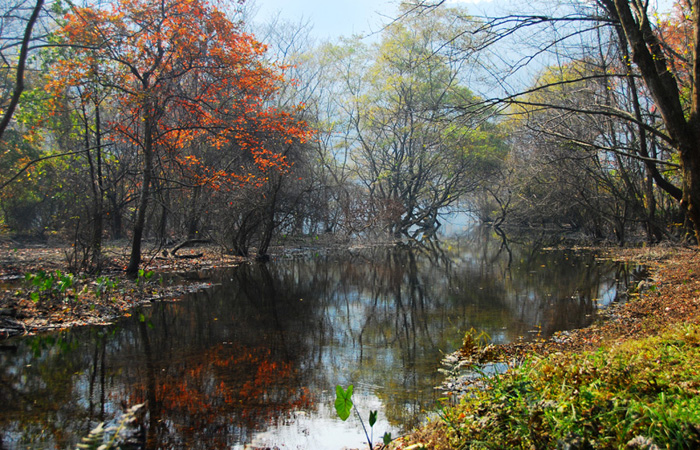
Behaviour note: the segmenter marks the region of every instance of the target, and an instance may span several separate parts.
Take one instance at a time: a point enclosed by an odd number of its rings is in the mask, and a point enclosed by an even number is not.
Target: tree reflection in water
[[[497,343],[532,336],[532,329],[548,335],[556,331],[584,325],[592,320],[600,298],[606,303],[615,297],[626,267],[597,259],[590,253],[539,250],[533,246],[510,243],[506,249],[495,236],[475,233],[452,243],[423,248],[375,247],[340,253],[313,253],[214,273],[214,286],[177,302],[156,304],[111,327],[89,328],[11,341],[17,351],[0,353],[0,432],[2,448],[69,448],[99,422],[112,419],[122,408],[148,400],[148,408],[142,423],[146,448],[238,448],[242,445],[296,448],[336,448],[361,445],[360,425],[335,421],[332,408],[334,384],[355,384],[355,399],[362,410],[380,409],[378,432],[392,431],[395,435],[416,425],[433,406],[441,379],[436,370],[443,354],[457,349],[466,330],[473,328],[487,332]]]

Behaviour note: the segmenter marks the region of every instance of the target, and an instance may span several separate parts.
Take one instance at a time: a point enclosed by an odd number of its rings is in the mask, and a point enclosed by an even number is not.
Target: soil
[[[103,267],[99,275],[83,273],[77,275],[73,286],[60,293],[57,287],[52,291],[42,291],[24,280],[26,274],[36,274],[42,271],[52,274],[69,272],[71,248],[41,244],[23,245],[7,240],[0,244],[0,339],[78,326],[108,324],[118,318],[130,315],[135,307],[150,302],[176,299],[187,293],[207,286],[207,282],[195,281],[178,282],[173,284],[158,282],[163,274],[201,273],[204,269],[219,267],[231,267],[243,263],[246,258],[223,254],[220,249],[209,246],[183,249],[178,252],[176,257],[154,249],[146,254],[143,266],[145,276],[150,270],[155,273],[146,280],[129,280],[123,273],[128,261],[128,249],[126,245],[116,245],[105,248]],[[100,296],[98,287],[100,279],[117,283]],[[32,292],[36,296],[41,295],[39,299],[32,299]]]

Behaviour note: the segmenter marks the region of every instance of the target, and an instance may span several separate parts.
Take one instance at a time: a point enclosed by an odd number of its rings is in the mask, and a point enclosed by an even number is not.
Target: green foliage
[[[343,421],[347,420],[353,408],[353,404],[351,398],[353,391],[353,385],[349,385],[346,391],[340,385],[336,385],[336,392],[335,409],[338,415]]]
[[[0,200],[7,225],[14,231],[24,234],[42,235],[47,232],[64,231],[69,235],[75,232],[75,217],[84,203],[87,193],[78,180],[87,169],[79,157],[52,157],[60,152],[54,150],[39,152],[34,145],[16,133],[9,133],[25,141],[22,145],[8,145],[8,151],[3,156],[1,161],[7,169],[0,177],[4,182],[14,175],[21,174],[0,192]],[[40,158],[48,158],[37,162],[27,167],[27,163]]]
[[[337,385],[336,389],[335,410],[341,420],[345,421],[349,417],[352,410],[354,409],[360,421],[368,441],[368,445],[370,450],[374,448],[372,444],[373,440],[373,427],[376,423],[377,419],[378,411],[370,411],[368,422],[371,430],[372,430],[371,434],[368,434],[361,416],[355,407],[351,399],[354,387],[353,385],[349,385],[347,389],[343,389],[341,385]],[[380,450],[386,448],[392,440],[391,433],[385,433],[383,436],[383,444]]]
[[[135,282],[136,286],[139,288],[142,293],[145,291],[146,287],[151,281],[155,273],[154,271],[146,271],[143,269],[139,269],[137,275]]]
[[[107,276],[100,276],[90,283],[86,280],[81,280],[72,273],[62,272],[61,270],[51,271],[38,270],[37,272],[30,272],[25,274],[24,280],[30,299],[35,302],[53,300],[63,301],[69,299],[77,301],[86,298],[91,298],[90,294],[101,300],[117,290],[120,284],[119,279],[112,279]],[[153,271],[142,274],[136,282],[137,285],[147,283],[153,276]],[[83,283],[82,288],[79,286]]]
[[[392,441],[392,437],[391,433],[387,432],[385,432],[383,436],[383,442],[384,446],[388,446],[391,442]]]
[[[644,442],[663,448],[698,448],[700,444],[700,379],[697,375],[697,368],[700,363],[700,326],[685,325],[658,337],[628,342],[613,348],[585,354],[561,354],[542,359],[534,359],[508,373],[487,379],[487,389],[475,389],[455,408],[444,408],[442,415],[454,448],[625,448],[632,442]]]
[[[377,226],[397,235],[405,235],[415,238],[432,236],[439,225],[436,217],[485,184],[503,164],[507,151],[505,136],[497,122],[491,119],[493,114],[469,88],[460,75],[468,63],[455,55],[471,46],[470,33],[465,33],[465,22],[455,22],[455,17],[464,15],[465,11],[458,8],[445,8],[415,15],[406,10],[406,17],[387,26],[377,44],[368,46],[356,41],[347,41],[341,46],[323,50],[337,58],[337,78],[344,80],[348,105],[343,108],[351,114],[347,127],[357,134],[356,142],[349,149],[349,156],[357,168],[355,174],[367,186],[372,186],[370,207]]]
[[[137,286],[138,285],[142,285],[149,282],[156,272],[152,271],[146,271],[143,269],[139,269],[138,274],[136,281]]]
[[[40,269],[37,273],[25,273],[25,283],[31,289],[30,294],[30,298],[35,302],[48,299],[64,299],[70,296],[74,283],[75,276],[71,273],[64,273],[59,270],[52,272],[47,272]]]
[[[95,286],[94,290],[97,297],[102,298],[106,295],[115,290],[119,283],[117,280],[112,280],[106,276],[99,276],[95,281]]]
[[[370,411],[369,419],[369,423],[370,427],[373,427],[376,422],[377,418],[377,412],[376,410],[374,411]]]

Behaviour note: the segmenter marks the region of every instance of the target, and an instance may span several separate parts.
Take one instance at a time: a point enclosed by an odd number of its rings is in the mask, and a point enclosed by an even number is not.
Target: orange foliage
[[[669,65],[681,87],[685,89],[689,88],[691,80],[692,58],[694,44],[693,33],[693,23],[690,8],[688,2],[681,2],[677,1],[668,17],[659,20],[658,29],[660,38],[663,43]]]
[[[203,146],[219,152],[246,154],[263,174],[266,170],[286,170],[289,166],[279,144],[289,145],[306,141],[312,135],[306,123],[268,106],[283,80],[280,70],[263,61],[265,46],[244,32],[222,12],[203,0],[165,0],[155,3],[148,0],[121,0],[107,7],[74,7],[65,18],[65,23],[57,35],[73,48],[54,68],[53,80],[46,89],[58,96],[67,89],[81,87],[82,101],[90,101],[94,92],[108,92],[120,115],[112,124],[112,138],[147,152],[150,147],[159,154],[171,153],[170,161],[178,165],[197,182],[217,188],[225,184],[259,182],[248,170],[240,174],[220,161],[209,161],[193,153]]]
[[[228,422],[234,416],[254,429],[273,422],[292,411],[310,407],[312,400],[307,389],[297,386],[297,373],[291,362],[275,360],[269,349],[222,344],[189,360],[187,368],[169,368],[166,375],[158,375],[155,385],[155,395],[162,415],[169,417],[185,417],[182,423],[173,423],[177,427],[182,427],[180,431],[187,435],[192,429],[202,429],[221,421]],[[147,398],[146,385],[140,385],[130,401],[142,402]]]

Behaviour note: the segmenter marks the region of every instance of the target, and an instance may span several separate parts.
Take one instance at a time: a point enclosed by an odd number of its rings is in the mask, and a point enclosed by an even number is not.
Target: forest
[[[159,250],[183,241],[212,242],[230,254],[266,256],[271,245],[293,236],[425,240],[436,235],[446,215],[460,213],[501,228],[546,230],[596,242],[632,243],[695,242],[700,228],[700,166],[696,48],[698,13],[691,3],[679,1],[661,13],[647,3],[617,0],[542,2],[494,17],[471,16],[468,9],[439,1],[404,2],[397,16],[371,37],[345,37],[332,42],[314,40],[307,23],[292,23],[279,19],[262,25],[251,20],[255,3],[124,0],[79,5],[66,1],[10,0],[0,10],[1,48],[0,201],[3,232],[21,238],[50,240],[71,246],[71,269],[99,273],[105,241],[129,241],[130,255],[127,273],[137,273],[146,244]]]
[[[280,448],[339,448],[401,449],[450,448],[697,448],[700,444],[700,299],[700,123],[699,0],[655,4],[641,0],[537,0],[473,14],[472,5],[448,0],[408,0],[373,33],[318,40],[309,21],[257,20],[255,0],[5,0],[0,3],[0,399],[0,448],[104,448],[120,440],[137,448]],[[476,225],[454,240],[439,242],[444,230],[456,220]],[[203,254],[176,255],[180,249],[198,243]],[[564,245],[528,237],[548,235]],[[504,238],[522,232],[522,242]]]

